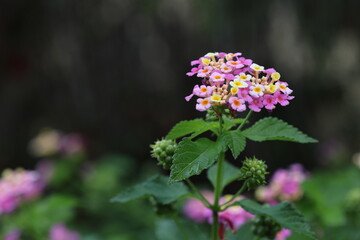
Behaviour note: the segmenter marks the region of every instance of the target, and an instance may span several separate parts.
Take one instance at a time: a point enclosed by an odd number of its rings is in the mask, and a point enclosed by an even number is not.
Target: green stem
[[[225,208],[222,210],[226,210],[229,206],[226,207],[227,204],[231,203],[234,200],[246,189],[246,181],[245,181],[240,189],[232,196],[230,200],[229,200],[225,203],[221,205],[221,210],[225,205]]]
[[[240,129],[244,126],[251,115],[253,111],[251,110],[250,110],[243,121],[239,126],[237,129],[238,130],[242,130]]]
[[[182,236],[183,239],[186,240],[190,240],[190,239],[185,230],[183,225],[180,221],[178,215],[174,215],[173,218],[176,225],[179,231]]]
[[[218,230],[219,228],[218,213],[220,209],[219,202],[222,190],[223,174],[224,162],[224,158],[225,152],[221,152],[218,159],[217,168],[217,172],[216,183],[214,192],[215,192],[214,200],[214,204],[212,205],[213,217],[211,240],[218,240]],[[219,122],[219,135],[220,137],[223,132],[223,120],[221,116],[220,115]]]
[[[218,161],[217,170],[217,176],[216,181],[215,192],[213,208],[213,223],[212,227],[213,235],[213,240],[217,240],[218,238],[218,230],[219,226],[218,217],[218,213],[220,210],[219,202],[221,194],[222,183],[223,177],[224,157],[224,152],[222,152],[219,157]]]
[[[194,193],[198,196],[199,200],[203,202],[203,203],[207,208],[211,208],[211,204],[209,202],[204,196],[196,187],[191,181],[190,179],[186,179],[187,184],[188,184]]]

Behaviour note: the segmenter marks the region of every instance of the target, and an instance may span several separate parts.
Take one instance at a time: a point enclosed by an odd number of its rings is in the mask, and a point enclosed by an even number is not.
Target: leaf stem
[[[239,126],[237,129],[238,130],[242,130],[240,129],[244,126],[251,115],[253,111],[251,110],[250,110],[243,121]]]
[[[221,208],[225,206],[226,206],[225,208],[223,210],[225,210],[231,205],[227,206],[225,205],[229,204],[230,203],[238,197],[246,188],[246,181],[245,181],[240,189],[232,196],[230,200],[229,200],[225,203],[220,206]]]
[[[209,202],[204,196],[191,181],[190,179],[185,179],[187,183],[193,191],[198,196],[199,200],[203,202],[203,203],[207,208],[211,208],[211,204]]]

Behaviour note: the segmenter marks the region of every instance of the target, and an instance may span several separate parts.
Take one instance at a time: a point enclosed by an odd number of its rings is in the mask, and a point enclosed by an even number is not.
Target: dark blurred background
[[[149,144],[165,135],[177,121],[203,116],[195,110],[195,101],[185,102],[184,97],[190,93],[198,80],[184,75],[190,68],[190,61],[212,51],[239,52],[261,65],[277,69],[293,90],[296,97],[289,106],[276,108],[271,114],[296,126],[313,137],[319,139],[320,143],[302,146],[290,143],[250,144],[246,153],[269,161],[271,168],[286,166],[293,162],[302,162],[309,169],[340,161],[350,161],[354,153],[360,151],[360,14],[360,1],[350,0],[289,1],[285,0],[270,1],[200,0],[109,0],[105,1],[71,0],[2,0],[0,4],[0,167],[33,167],[36,161],[28,154],[28,142],[44,127],[51,127],[68,132],[78,132],[86,137],[91,157],[108,152],[122,152],[134,157],[139,164],[149,160]],[[252,116],[252,120],[269,115],[266,111]]]

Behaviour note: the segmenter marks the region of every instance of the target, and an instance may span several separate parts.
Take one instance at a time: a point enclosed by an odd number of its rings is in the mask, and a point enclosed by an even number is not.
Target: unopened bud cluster
[[[266,184],[265,175],[269,173],[266,171],[267,167],[267,166],[264,161],[260,160],[259,160],[254,157],[255,158],[247,158],[243,163],[243,165],[241,169],[240,168],[241,174],[241,178],[242,180],[246,180],[246,184],[248,188],[249,189],[253,189],[260,185]]]
[[[274,239],[279,231],[281,230],[281,228],[280,224],[275,221],[270,217],[265,215],[259,215],[252,219],[252,223],[253,223],[252,227],[252,231],[254,235],[260,238],[261,238],[265,237],[269,239]]]
[[[149,146],[152,148],[151,155],[153,157],[157,159],[158,160],[158,164],[163,166],[164,169],[169,170],[172,164],[173,155],[174,155],[177,145],[175,141],[173,140],[169,140],[164,139],[160,140],[157,140],[154,144]]]

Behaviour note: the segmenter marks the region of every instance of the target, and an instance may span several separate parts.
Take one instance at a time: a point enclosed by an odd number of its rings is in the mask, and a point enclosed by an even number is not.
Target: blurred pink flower
[[[255,216],[249,213],[239,206],[231,206],[225,210],[220,212],[218,216],[219,216],[220,228],[219,233],[222,237],[224,231],[226,227],[231,229],[234,233],[238,228],[249,220]],[[197,222],[205,222],[212,223],[212,212],[209,208],[205,207],[201,201],[193,198],[189,198],[184,207],[184,214],[189,218]],[[212,203],[214,196],[212,192],[204,191],[202,193],[209,202]],[[220,199],[220,204],[224,204],[232,198],[232,195],[226,195]],[[230,202],[225,206],[228,206],[235,201],[241,200],[243,197],[239,196],[231,202]]]
[[[211,217],[212,213],[212,212],[209,208],[205,207],[201,201],[197,199],[193,198],[189,198],[191,199],[188,199],[185,205],[183,210],[185,215],[189,218],[199,223],[207,221]],[[204,196],[210,203],[213,202],[213,193],[208,191],[201,191]]]
[[[50,240],[79,240],[80,238],[79,234],[77,232],[70,230],[63,224],[54,224],[50,232]]]
[[[9,232],[4,236],[4,240],[19,240],[21,235],[21,231],[19,230],[14,230],[10,232]]]
[[[18,205],[25,200],[29,200],[38,196],[43,192],[44,185],[38,172],[34,171],[29,171],[19,169],[15,170],[6,170],[3,172],[3,176],[0,180],[0,214],[5,213],[9,213],[15,210]]]
[[[302,182],[306,179],[308,175],[300,164],[293,164],[287,169],[278,169],[274,174],[268,186],[264,186],[260,187],[256,190],[255,195],[258,200],[266,202],[271,203],[279,201],[295,201],[301,198],[303,194],[301,187]]]
[[[291,237],[291,232],[292,234],[291,230],[285,229],[283,229],[277,233],[275,239],[276,240],[286,240],[290,235]]]
[[[60,154],[71,155],[78,152],[82,151],[84,148],[84,140],[81,135],[77,134],[65,134],[57,130],[49,128],[45,128],[35,137],[30,141],[29,145],[29,149],[32,154],[37,157],[45,157],[52,156],[56,154]]]

